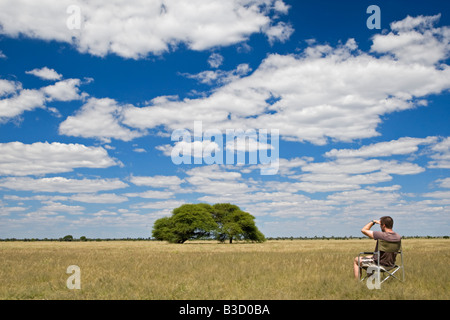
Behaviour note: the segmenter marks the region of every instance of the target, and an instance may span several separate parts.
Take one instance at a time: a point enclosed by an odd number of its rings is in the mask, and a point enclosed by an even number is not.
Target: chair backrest
[[[390,242],[380,239],[378,241],[378,250],[380,251],[392,253],[397,253],[401,251],[401,241],[395,242]]]
[[[380,239],[378,239],[377,245],[377,249],[380,253],[380,255],[376,254],[379,258],[379,262],[381,265],[390,267],[395,265],[396,261],[397,254],[400,253],[402,256],[401,247],[401,241],[397,242],[390,242]]]

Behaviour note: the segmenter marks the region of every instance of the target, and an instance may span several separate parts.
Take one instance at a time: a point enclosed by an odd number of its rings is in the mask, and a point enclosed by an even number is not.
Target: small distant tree
[[[62,240],[65,241],[73,241],[73,236],[71,235],[67,235],[63,237]]]

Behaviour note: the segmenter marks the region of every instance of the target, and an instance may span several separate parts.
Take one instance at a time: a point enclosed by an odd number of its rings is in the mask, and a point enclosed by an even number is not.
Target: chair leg
[[[381,283],[385,282],[387,280],[392,277],[402,282],[404,281],[400,279],[396,276],[395,277],[395,273],[396,273],[402,268],[396,268],[392,273],[386,270],[383,272],[386,272],[388,275],[383,279],[384,280],[379,283]]]
[[[365,268],[360,268],[361,271],[360,276],[360,282],[362,282],[370,277],[373,273],[367,273],[367,269]],[[365,270],[365,276],[362,271],[362,270]]]

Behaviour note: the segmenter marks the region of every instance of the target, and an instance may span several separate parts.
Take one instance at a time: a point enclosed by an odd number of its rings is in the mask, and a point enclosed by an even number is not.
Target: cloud
[[[280,158],[279,161],[279,171],[280,175],[285,176],[291,175],[295,173],[295,169],[298,168],[298,169],[305,165],[309,162],[313,161],[314,159],[310,157],[295,157],[297,158],[288,159]]]
[[[227,166],[222,166],[215,164],[214,165],[202,166],[196,167],[192,169],[187,170],[186,173],[188,176],[201,179],[206,178],[204,179],[217,180],[224,180],[229,181],[240,180],[243,176],[238,172],[232,171],[228,171],[224,168]]]
[[[69,193],[89,193],[119,189],[127,187],[127,184],[117,179],[69,179],[61,177],[43,178],[37,179],[26,177],[9,177],[0,179],[0,187],[3,188],[20,191],[46,192]]]
[[[30,74],[45,80],[60,80],[62,77],[62,75],[57,73],[54,69],[49,69],[48,67],[44,67],[40,69],[36,69],[38,68],[28,71],[26,71],[26,74]]]
[[[64,212],[72,214],[80,214],[85,208],[81,206],[75,206],[67,205],[60,203],[49,201],[51,202],[47,202],[47,204],[39,209],[40,212],[54,213],[55,212]]]
[[[437,180],[438,183],[439,181],[440,187],[445,188],[450,188],[450,176],[449,178],[441,179]]]
[[[340,204],[347,204],[347,205],[355,203],[363,204],[365,206],[369,205],[373,208],[384,208],[392,204],[398,203],[400,196],[400,194],[392,192],[378,192],[371,190],[363,189],[358,190],[344,191],[343,192],[335,193],[326,197],[330,200],[335,201]],[[349,206],[347,207],[353,211],[353,207]]]
[[[59,81],[52,85],[46,86],[39,89],[24,89],[21,83],[4,80],[0,80],[0,97],[4,97],[0,101],[0,123],[5,122],[12,118],[19,116],[24,112],[33,110],[39,108],[45,109],[48,102],[57,101],[69,101],[81,99],[83,95],[79,91],[79,87],[82,82],[78,79],[67,79],[65,80]],[[53,108],[49,108],[50,111],[55,109]]]
[[[171,198],[174,196],[174,192],[166,191],[150,190],[146,190],[148,191],[137,193],[126,193],[125,196],[130,197],[150,198],[153,199],[166,199]]]
[[[38,142],[31,144],[26,144],[16,141],[17,142],[0,143],[0,175],[20,176],[29,175],[41,175],[51,173],[56,173],[69,172],[76,168],[105,168],[118,165],[117,161],[108,156],[107,151],[101,147],[90,147],[80,144],[65,144],[57,142],[49,143]]]
[[[435,192],[425,193],[423,195],[424,197],[428,197],[442,199],[450,200],[450,191],[433,191]],[[450,202],[447,201],[446,204],[450,204]]]
[[[359,149],[344,149],[338,150],[334,149],[324,154],[327,157],[345,158],[354,157],[386,157],[394,155],[400,155],[409,154],[417,151],[419,145],[424,144],[429,144],[436,141],[438,139],[435,137],[419,138],[403,137],[399,139],[386,142],[381,142],[364,146]]]
[[[267,215],[279,217],[283,217],[294,216],[299,217],[319,215],[326,215],[329,211],[333,210],[332,204],[328,201],[311,199],[310,197],[298,193],[301,188],[298,183],[289,181],[286,182],[246,179],[237,171],[240,167],[232,167],[231,171],[228,166],[222,166],[214,165],[210,166],[197,167],[186,172],[187,175],[186,180],[189,184],[187,188],[200,194],[197,200],[210,203],[229,202],[239,205],[242,209],[250,212],[254,215],[259,216]],[[302,188],[307,188],[303,184]]]
[[[251,192],[252,188],[246,181],[242,179],[242,175],[238,172],[225,170],[224,166],[214,165],[207,166],[203,166],[194,168],[186,171],[187,176],[184,180],[191,186],[187,188],[192,192],[203,194],[213,195],[221,197],[228,197],[233,195],[244,194]]]
[[[389,181],[393,178],[388,174],[384,172],[375,172],[364,174],[348,174],[336,172],[337,173],[316,173],[304,174],[300,176],[295,176],[306,182],[322,184],[326,185],[330,183],[333,183],[337,185],[343,185],[347,186],[347,189],[358,189],[360,185],[369,184],[374,184]]]
[[[265,143],[259,141],[253,137],[248,137],[248,139],[245,137],[241,137],[237,136],[234,140],[226,142],[226,149],[227,151],[236,152],[256,152],[260,150],[270,150],[274,149],[272,145]]]
[[[22,88],[22,86],[20,82],[12,81],[8,80],[0,79],[0,97],[15,93],[17,91]]]
[[[373,44],[371,48],[373,52],[393,54],[398,60],[408,63],[416,63],[428,65],[433,65],[447,58],[450,50],[450,27],[432,28],[440,18],[440,14],[433,16],[428,16],[408,17],[401,21],[391,23],[391,30],[393,31],[386,35],[375,35],[373,38]]]
[[[350,158],[339,158],[333,161],[319,162],[309,162],[301,167],[303,174],[291,175],[291,179],[299,180],[301,181],[292,185],[299,190],[305,191],[310,193],[319,192],[327,192],[343,190],[351,190],[360,189],[362,185],[368,185],[391,181],[393,175],[409,175],[418,174],[426,170],[417,164],[406,162],[399,162],[395,160],[388,160],[384,161],[376,159]]]
[[[38,90],[23,89],[18,92],[13,94],[13,96],[0,100],[0,122],[4,122],[10,119],[20,115],[24,112],[33,110],[37,108],[45,108],[45,104],[46,100],[44,93]]]
[[[231,82],[241,77],[246,75],[252,71],[248,64],[240,64],[234,70],[228,71],[219,70],[211,71],[212,70],[203,71],[197,74],[191,74],[183,73],[182,75],[188,78],[194,79],[202,83],[210,85],[217,84],[223,84]]]
[[[144,134],[136,130],[131,130],[122,124],[122,114],[124,110],[132,106],[118,104],[115,100],[107,98],[98,99],[96,98],[89,98],[87,102],[72,116],[70,116],[60,124],[59,133],[64,135],[89,138],[96,138],[108,143],[111,138],[125,141],[129,141]]]
[[[450,67],[444,64],[437,67],[427,62],[405,60],[396,58],[386,51],[386,55],[376,56],[361,51],[354,40],[350,39],[346,43],[335,46],[312,44],[301,53],[297,55],[270,54],[253,73],[237,78],[218,87],[207,96],[193,99],[155,99],[148,105],[140,108],[132,107],[123,110],[123,123],[131,127],[143,130],[163,126],[168,132],[181,128],[192,129],[194,121],[202,121],[204,129],[214,129],[223,130],[237,128],[268,128],[279,129],[281,138],[292,141],[305,141],[320,145],[326,144],[329,140],[346,142],[378,136],[377,127],[382,122],[382,116],[394,112],[426,106],[426,97],[432,94],[438,94],[450,88]],[[441,34],[431,24],[417,31],[423,36],[440,38]],[[216,70],[197,77],[210,81],[218,74]],[[421,43],[424,51],[428,50],[428,43]],[[378,39],[390,35],[378,35]],[[409,49],[407,43],[403,49]],[[394,38],[394,42],[402,39]]]
[[[0,204],[0,217],[3,216],[8,216],[12,213],[21,212],[25,211],[29,208],[21,207],[7,207],[1,206],[1,202]]]
[[[435,168],[450,169],[450,137],[446,137],[434,145],[431,149],[432,154],[430,156],[433,160],[428,163],[428,167],[431,168]]]
[[[174,49],[183,44],[192,50],[204,50],[216,47],[232,45],[246,41],[252,34],[265,32],[272,23],[275,17],[287,13],[288,7],[280,0],[233,0],[229,1],[215,0],[210,1],[196,0],[187,1],[167,0],[159,0],[147,1],[143,0],[117,1],[105,3],[97,1],[74,0],[46,1],[38,3],[31,0],[7,0],[0,3],[0,32],[10,37],[24,36],[44,40],[54,40],[72,44],[81,52],[85,52],[98,56],[104,56],[111,53],[122,57],[137,59],[151,54],[158,55]],[[71,28],[67,27],[68,21],[79,20],[81,25]],[[78,8],[75,12],[67,12],[70,6]],[[272,30],[269,37],[274,38]]]
[[[158,175],[156,176],[133,176],[130,178],[130,182],[138,186],[146,186],[156,188],[162,188],[177,189],[181,183],[185,182],[177,176],[164,176]]]
[[[56,195],[42,195],[26,196],[8,195],[4,195],[4,199],[6,200],[19,201],[66,201],[70,198],[66,196]]]
[[[278,0],[274,2],[273,5],[275,11],[281,14],[287,14],[290,7],[290,6],[285,4],[283,1],[279,0]]]
[[[121,203],[127,201],[128,199],[126,196],[114,194],[115,193],[105,193],[101,194],[85,193],[79,193],[81,194],[77,194],[70,197],[70,200],[87,203],[106,203],[104,204]]]
[[[292,25],[282,22],[278,22],[276,25],[268,27],[265,33],[267,36],[270,43],[272,44],[277,41],[283,42],[287,41],[290,37],[294,30],[291,26]]]
[[[62,101],[67,101],[78,100],[82,97],[79,92],[78,88],[81,83],[80,79],[69,79],[61,81],[54,83],[56,84],[50,85],[40,89],[47,95],[47,101],[53,101],[51,100]]]
[[[240,172],[239,166],[207,166],[199,167],[186,171],[187,189],[200,193],[197,200],[210,203],[225,202],[231,202],[239,205],[242,209],[250,212],[257,217],[264,216],[278,217],[283,219],[300,218],[304,224],[317,225],[313,218],[322,217],[327,217],[337,221],[355,217],[360,218],[368,215],[363,212],[368,212],[372,215],[384,216],[387,207],[394,216],[410,215],[413,210],[418,217],[423,213],[432,214],[437,214],[445,212],[445,204],[449,195],[445,193],[434,193],[426,196],[432,197],[437,200],[423,201],[415,201],[410,199],[408,195],[398,192],[401,188],[398,184],[377,186],[371,185],[393,180],[388,173],[383,170],[393,164],[401,165],[392,171],[404,174],[414,174],[407,163],[391,163],[374,159],[368,163],[362,173],[358,173],[358,163],[364,163],[370,160],[358,158],[358,162],[354,159],[354,167],[347,163],[347,173],[341,174],[338,167],[336,172],[324,173],[328,170],[322,167],[324,172],[312,171],[303,175],[289,175],[287,181],[261,180],[245,179]],[[289,172],[303,171],[312,160],[311,158],[280,159],[280,171]],[[333,165],[334,161],[329,161],[328,165]]]
[[[307,193],[330,192],[361,189],[364,185],[371,185],[388,182],[394,179],[393,175],[412,175],[424,172],[424,168],[408,159],[404,161],[391,159],[385,160],[377,159],[372,157],[386,157],[394,155],[403,155],[407,156],[418,150],[417,146],[421,144],[431,144],[437,140],[434,136],[422,139],[405,137],[397,140],[377,143],[358,149],[334,149],[324,154],[326,157],[335,159],[319,162],[310,157],[305,157],[279,160],[279,168],[280,176],[288,178],[288,181],[272,183],[270,188],[274,190],[296,192],[302,191]],[[245,166],[241,168],[236,165],[236,169],[243,173],[248,173],[255,169],[259,166]],[[398,146],[397,150],[393,151],[393,146]]]
[[[207,61],[211,68],[217,68],[221,65],[222,65],[224,59],[223,56],[217,53],[212,53],[208,59],[208,61]]]
[[[168,214],[174,209],[184,204],[186,202],[182,200],[165,200],[163,201],[151,202],[145,203],[141,203],[134,205],[130,206],[133,208],[144,209],[162,209],[167,210],[166,214]]]

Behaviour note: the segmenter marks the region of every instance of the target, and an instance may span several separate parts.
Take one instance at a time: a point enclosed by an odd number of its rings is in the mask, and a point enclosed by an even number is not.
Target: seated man
[[[401,241],[401,236],[397,233],[392,230],[393,226],[393,220],[390,216],[385,216],[380,218],[380,220],[373,220],[366,225],[362,228],[361,232],[367,236],[375,240],[379,239],[384,240],[388,242],[397,242]],[[380,257],[380,265],[389,267],[395,264],[396,253],[381,252]],[[361,266],[366,266],[372,263],[377,263],[377,256],[367,256],[360,259]],[[359,279],[359,271],[360,265],[358,265],[358,256],[354,260],[354,266],[353,264],[355,278]],[[375,224],[380,224],[380,226],[382,231],[371,231],[370,228]],[[374,252],[378,251],[378,240]]]

